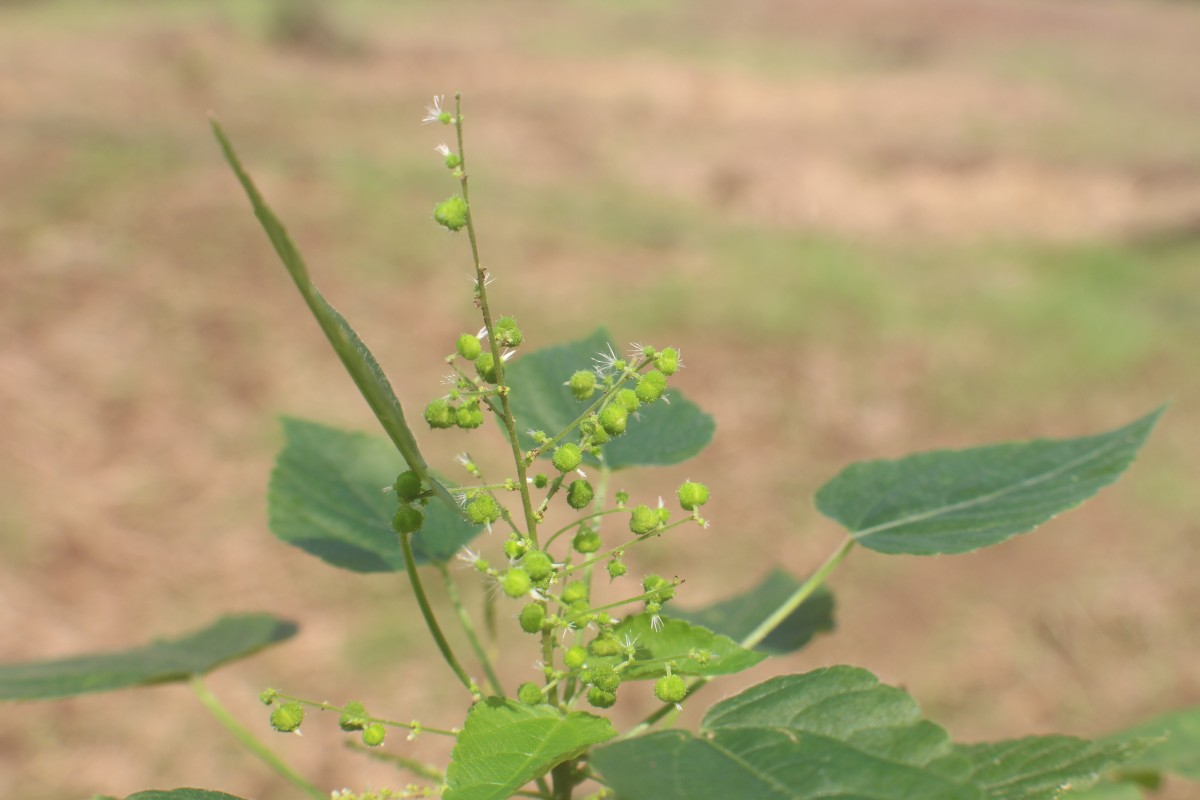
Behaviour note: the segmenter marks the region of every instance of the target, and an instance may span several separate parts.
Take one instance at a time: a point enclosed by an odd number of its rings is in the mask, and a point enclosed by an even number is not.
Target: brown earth
[[[248,23],[228,8],[117,2],[101,14],[80,3],[0,4],[0,661],[111,649],[199,626],[220,612],[267,609],[302,622],[297,640],[210,679],[248,726],[266,730],[255,695],[266,685],[336,702],[357,697],[398,717],[455,725],[463,702],[432,659],[403,580],[336,573],[267,535],[263,496],[283,412],[369,430],[369,415],[301,309],[210,142],[204,114],[216,111],[320,274],[323,287],[372,345],[412,409],[438,390],[439,354],[472,320],[465,264],[459,243],[424,229],[428,205],[451,190],[419,162],[444,132],[415,125],[430,94],[461,87],[468,99],[471,150],[482,163],[477,193],[499,302],[512,304],[535,342],[576,335],[664,276],[678,279],[679,330],[642,311],[618,310],[623,336],[682,342],[688,367],[679,383],[718,420],[718,440],[684,470],[642,475],[629,488],[652,498],[689,475],[714,486],[713,529],[691,536],[683,566],[656,553],[645,566],[687,575],[686,601],[697,606],[753,582],[774,563],[804,574],[839,542],[807,498],[847,460],[1004,438],[1081,433],[1113,426],[1172,395],[1176,403],[1130,479],[1039,534],[967,557],[924,560],[855,555],[834,579],[840,630],[774,671],[855,662],[910,690],[933,718],[967,741],[1055,731],[1093,736],[1199,700],[1196,480],[1197,365],[1163,346],[1127,384],[1082,395],[1078,383],[1047,384],[1045,406],[1027,415],[995,408],[985,381],[962,388],[968,413],[948,414],[926,387],[973,381],[971,339],[751,340],[694,312],[719,267],[684,232],[651,230],[631,248],[542,228],[564,190],[603,213],[606,191],[730,226],[836,237],[878,248],[958,248],[980,242],[1032,242],[1055,246],[1196,236],[1200,226],[1200,9],[1184,3],[982,1],[778,3],[466,5],[465,22],[449,24],[443,9],[350,4],[328,37],[291,42],[265,35],[269,6]],[[153,786],[210,785],[249,797],[284,798],[289,791],[239,751],[180,687],[0,708],[0,795],[33,799],[128,793]],[[397,784],[392,769],[341,751],[331,722],[306,726],[304,740],[269,740],[324,787]],[[399,751],[444,762],[445,746],[429,735]],[[435,462],[465,445],[421,435]],[[766,668],[726,681],[712,696],[764,678]],[[517,675],[529,662],[523,651],[502,656]],[[727,299],[755,314],[755,290]],[[618,716],[633,720],[648,707],[631,700]],[[500,450],[480,454],[500,474]]]

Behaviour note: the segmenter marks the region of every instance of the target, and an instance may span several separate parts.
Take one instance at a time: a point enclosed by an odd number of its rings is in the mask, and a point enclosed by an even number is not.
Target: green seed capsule
[[[456,411],[445,398],[431,401],[424,410],[424,418],[431,428],[438,429],[444,429],[452,427],[456,424]]]
[[[587,400],[593,395],[596,387],[596,374],[590,371],[582,370],[574,373],[568,381],[568,385],[574,397],[579,400]]]
[[[393,488],[399,500],[404,503],[408,503],[418,499],[421,495],[423,490],[420,478],[415,471],[407,470],[399,475],[393,484]]]
[[[460,428],[465,429],[474,429],[480,427],[484,421],[484,414],[478,402],[471,402],[457,409],[455,416],[456,425]]]
[[[523,340],[523,334],[518,327],[514,318],[510,316],[506,316],[500,318],[496,323],[494,329],[498,343],[506,347],[514,348],[520,345]]]
[[[451,231],[459,231],[466,225],[468,205],[463,197],[456,195],[436,204],[433,215],[436,222]]]
[[[631,389],[622,389],[615,395],[615,402],[625,409],[629,413],[633,413],[640,407],[640,401],[635,391]]]
[[[594,686],[608,692],[615,692],[621,684],[621,677],[614,667],[608,664],[601,663],[597,665],[590,670],[590,678],[589,682]]]
[[[622,651],[621,645],[616,638],[610,635],[601,635],[591,641],[588,646],[588,649],[591,654],[597,656],[610,656],[619,655]]]
[[[566,650],[563,657],[564,663],[568,668],[573,670],[582,667],[587,659],[587,651],[583,647],[576,645]]]
[[[654,694],[662,703],[678,703],[686,697],[687,688],[682,676],[672,674],[661,678],[656,681],[654,687]]]
[[[363,744],[368,747],[377,747],[383,744],[386,736],[386,729],[384,725],[380,723],[371,723],[364,728],[362,732],[361,737]]]
[[[642,375],[634,391],[640,401],[647,404],[652,403],[660,399],[665,391],[667,383],[666,375],[657,370],[650,370]]]
[[[401,505],[395,513],[392,520],[392,528],[401,535],[415,533],[423,526],[424,516],[422,511],[414,507],[406,505]]]
[[[531,603],[523,607],[519,615],[519,622],[521,629],[527,633],[535,634],[540,632],[546,615],[545,609],[542,605],[535,603]]]
[[[533,581],[540,581],[550,576],[553,571],[553,563],[551,557],[544,552],[535,550],[526,553],[522,562],[522,566]]]
[[[643,580],[642,585],[644,592],[655,592],[654,597],[649,599],[665,602],[671,599],[675,596],[675,588],[671,582],[655,574],[649,574]]]
[[[589,593],[587,585],[580,581],[576,581],[565,586],[562,591],[561,596],[564,603],[571,604],[581,600],[586,601]]]
[[[627,573],[627,567],[622,561],[618,560],[608,561],[607,570],[611,580],[623,576]]]
[[[352,701],[345,704],[344,710],[339,717],[339,727],[344,731],[362,730],[367,724],[366,711],[364,705],[360,702],[356,701]]]
[[[456,343],[456,349],[459,355],[470,361],[474,361],[482,352],[482,346],[480,340],[473,335],[468,333],[463,333],[458,339]]]
[[[527,548],[522,542],[517,539],[514,538],[506,540],[503,546],[504,553],[509,559],[514,561],[520,558],[526,552]]]
[[[502,578],[501,583],[502,588],[505,594],[513,598],[519,598],[524,596],[529,593],[532,588],[532,582],[529,575],[525,570],[518,567],[510,569],[506,572]]]
[[[602,546],[602,540],[598,532],[585,528],[581,528],[572,539],[572,547],[578,552],[584,554],[596,553]]]
[[[616,696],[615,692],[608,692],[593,686],[588,692],[587,700],[593,707],[602,708],[608,708],[615,704],[616,700]]]
[[[582,453],[577,445],[573,443],[567,443],[555,449],[552,458],[552,464],[560,473],[566,473],[578,468],[582,461]]]
[[[481,494],[467,504],[465,511],[466,515],[471,522],[478,525],[495,523],[502,515],[502,510],[499,504],[491,495]]]
[[[679,367],[679,354],[677,349],[668,347],[657,353],[654,358],[655,365],[659,371],[668,376],[675,374]]]
[[[259,700],[265,705],[269,706],[273,704],[278,694],[277,690],[269,687],[259,694]]]
[[[534,478],[534,486],[539,489],[543,489],[548,485],[549,481],[548,477],[544,474],[538,473]]]
[[[567,503],[572,509],[581,510],[588,506],[592,501],[594,497],[594,489],[588,480],[578,479],[571,482],[568,487],[567,494]]]
[[[520,685],[517,694],[519,700],[526,705],[538,705],[544,702],[544,697],[541,689],[535,682],[527,682]]]
[[[277,731],[283,733],[295,732],[301,726],[305,714],[303,706],[298,702],[286,702],[275,708],[270,716],[270,724]]]
[[[480,354],[475,360],[476,371],[481,379],[488,383],[496,383],[497,379],[497,373],[495,360],[493,356],[490,352],[485,352]]]
[[[709,498],[709,491],[707,487],[700,483],[688,481],[680,485],[677,491],[677,496],[681,506],[685,510],[691,511],[705,504]]]
[[[599,414],[599,422],[605,432],[614,437],[624,434],[626,430],[628,413],[623,406],[614,403],[605,407]]]
[[[655,531],[659,527],[660,519],[658,512],[648,506],[643,504],[635,507],[632,512],[629,525],[630,531],[640,536],[646,535]]]

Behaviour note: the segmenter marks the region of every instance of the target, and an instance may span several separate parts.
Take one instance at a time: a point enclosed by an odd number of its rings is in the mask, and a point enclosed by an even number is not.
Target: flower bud
[[[455,195],[436,204],[434,211],[434,218],[436,222],[451,231],[459,231],[466,225],[468,205],[463,197]]]
[[[582,453],[577,445],[573,443],[567,443],[555,449],[552,458],[552,464],[559,472],[566,473],[578,468],[582,460]]]
[[[456,350],[462,357],[468,360],[473,361],[482,353],[482,346],[480,340],[475,336],[469,333],[463,333],[458,339],[456,343]]]
[[[596,387],[596,374],[590,371],[582,370],[574,373],[568,381],[568,385],[574,397],[579,400],[586,400],[592,396]]]

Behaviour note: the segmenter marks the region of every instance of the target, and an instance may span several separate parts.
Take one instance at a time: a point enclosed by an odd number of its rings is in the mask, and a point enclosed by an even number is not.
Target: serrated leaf
[[[406,422],[402,407],[381,367],[369,349],[341,314],[330,305],[311,280],[306,264],[281,222],[268,206],[238,158],[230,142],[214,118],[210,124],[227,161],[250,201],[256,216],[311,312],[374,414],[404,459],[435,491],[448,508],[457,511],[456,503],[443,486],[428,474],[428,467]]]
[[[653,660],[651,664],[633,664],[621,671],[625,680],[655,679],[665,674],[665,661],[670,660],[673,673],[688,676],[709,676],[733,674],[755,666],[766,658],[766,654],[743,648],[731,639],[679,618],[663,618],[660,630],[655,631],[650,615],[644,613],[628,617],[612,630],[619,642],[629,641],[635,643],[637,660]],[[623,661],[625,656],[596,657],[590,656],[587,663],[609,663],[614,665]],[[706,662],[688,655],[696,651],[707,651],[710,657]]]
[[[819,511],[845,526],[858,543],[882,553],[922,555],[964,553],[998,543],[1020,534],[1079,504],[1116,479],[1128,467],[1160,415],[1161,408],[1126,426],[1100,435],[1058,440],[1045,439],[960,450],[923,453],[896,460],[867,461],[849,466],[820,490],[815,499]]]
[[[703,627],[739,642],[752,632],[791,596],[802,583],[782,570],[773,570],[756,586],[746,592],[701,609],[693,610],[672,608],[673,616]],[[773,655],[790,653],[802,648],[818,633],[834,630],[833,610],[834,602],[832,594],[821,586],[761,642],[755,649]]]
[[[194,676],[206,673],[225,663],[249,656],[270,645],[287,640],[296,633],[297,625],[267,614],[247,614],[222,617],[208,627],[176,639],[162,640],[126,651],[89,655],[57,660],[0,665],[0,700],[34,700],[60,698],[145,685],[187,680]]]
[[[713,706],[705,716],[699,735],[674,730],[620,741],[592,751],[589,762],[621,800],[724,800],[730,797],[752,797],[756,800],[1033,800],[1054,800],[1061,785],[1094,778],[1096,771],[1112,763],[1063,745],[1064,737],[1044,737],[1040,746],[1035,740],[963,749],[954,747],[943,729],[922,718],[914,700],[901,690],[880,684],[868,671],[849,667],[833,667],[804,674],[776,677]],[[987,754],[1000,760],[986,764],[972,759]]]
[[[286,445],[277,458],[268,493],[270,529],[279,538],[336,566],[359,572],[401,571],[405,569],[403,553],[390,521],[398,506],[394,493],[384,491],[406,467],[397,450],[381,438],[336,429],[318,423],[287,417],[282,419]],[[483,530],[438,503],[426,506],[425,526],[411,539],[416,563],[443,563]]]
[[[476,704],[469,713],[451,755],[444,800],[505,800],[527,783],[549,772],[554,766],[580,755],[591,747],[614,737],[616,733],[608,719],[581,712],[563,713],[551,705],[530,706],[497,698],[489,698]]]
[[[1174,774],[1195,781],[1200,781],[1200,707],[1167,714],[1105,738],[1109,742],[1141,742],[1146,746],[1122,766],[1122,772],[1153,772]]]
[[[506,368],[506,381],[511,388],[510,403],[515,416],[523,450],[532,449],[536,443],[528,434],[528,430],[540,430],[552,436],[563,430],[587,408],[591,401],[576,400],[565,383],[575,371],[591,369],[596,354],[618,349],[602,328],[584,339],[523,354]],[[629,421],[628,433],[604,445],[605,466],[614,470],[637,466],[676,464],[695,456],[711,441],[715,427],[713,419],[676,389],[668,389],[669,403],[659,402],[641,408]],[[599,463],[587,455],[587,463]]]
[[[128,796],[125,800],[242,800],[242,798],[223,792],[189,788],[181,788],[170,790],[153,790],[140,792]]]

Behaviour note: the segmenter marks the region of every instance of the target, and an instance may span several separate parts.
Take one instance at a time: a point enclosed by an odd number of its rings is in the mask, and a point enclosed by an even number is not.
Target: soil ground
[[[267,730],[256,696],[266,685],[448,726],[459,721],[462,699],[434,661],[403,580],[336,572],[269,536],[263,498],[283,412],[368,431],[374,423],[280,270],[211,141],[205,114],[217,114],[333,301],[365,336],[412,410],[438,393],[442,355],[462,330],[475,330],[465,245],[426,222],[433,201],[454,191],[432,151],[447,131],[417,124],[432,93],[465,92],[474,204],[497,307],[517,316],[534,346],[583,335],[602,322],[620,339],[681,346],[687,366],[678,384],[718,420],[715,444],[685,468],[630,474],[625,487],[650,499],[690,476],[713,487],[712,527],[638,564],[688,578],[680,603],[700,605],[752,584],[775,564],[803,575],[839,544],[837,528],[813,511],[810,496],[848,461],[1014,438],[1108,430],[1170,400],[1172,406],[1129,476],[1084,507],[1003,546],[968,556],[920,560],[856,553],[833,578],[840,629],[799,654],[714,686],[712,697],[779,672],[853,662],[908,690],[960,740],[1049,732],[1098,735],[1200,700],[1200,491],[1200,46],[1200,6],[1191,3],[1021,0],[849,0],[836,4],[790,0],[457,3],[39,2],[0,2],[0,661],[118,648],[203,625],[219,612],[267,609],[302,623],[296,641],[213,675],[211,683],[251,728]],[[0,709],[0,795],[35,800],[198,784],[268,800],[290,792],[243,753],[179,686]],[[332,722],[306,726],[304,739],[270,740],[324,787],[398,784],[392,768],[340,750]],[[468,446],[461,437],[421,435],[434,463]],[[444,763],[444,744],[428,736],[398,750]],[[498,475],[503,451],[478,434],[468,445]],[[524,650],[501,655],[513,675],[529,669]],[[617,716],[634,720],[649,706],[630,696]],[[1195,786],[1173,786],[1162,797],[1189,797]]]

